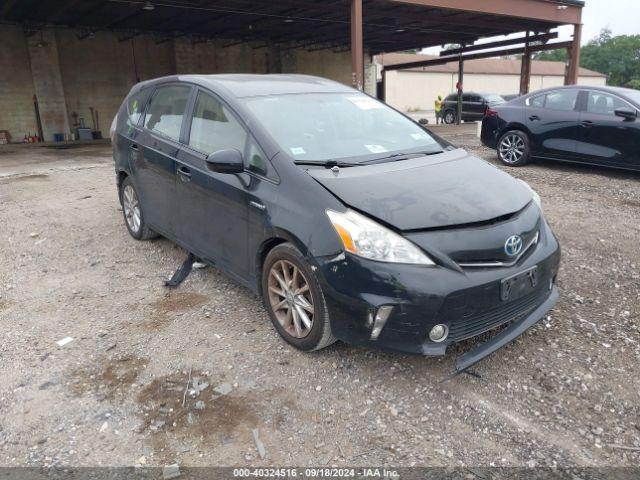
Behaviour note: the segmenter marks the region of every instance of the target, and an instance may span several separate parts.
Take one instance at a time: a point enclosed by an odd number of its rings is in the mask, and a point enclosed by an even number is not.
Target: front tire
[[[444,122],[449,125],[454,124],[456,120],[456,114],[452,111],[446,111],[444,114]]]
[[[500,139],[498,143],[497,150],[498,156],[500,160],[504,165],[512,167],[518,167],[527,164],[530,160],[530,143],[527,134],[521,131],[513,130],[505,133]]]
[[[123,181],[120,187],[120,199],[126,227],[132,237],[137,240],[143,241],[157,237],[156,233],[148,227],[143,214],[137,191],[130,177],[126,177]]]
[[[275,328],[283,339],[297,349],[308,352],[322,349],[337,341],[331,331],[328,311],[319,281],[299,250],[289,242],[277,246],[269,252],[264,262],[262,274],[262,294],[264,303]]]

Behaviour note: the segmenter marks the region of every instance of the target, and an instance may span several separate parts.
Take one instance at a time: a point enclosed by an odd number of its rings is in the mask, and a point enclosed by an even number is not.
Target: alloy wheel
[[[311,332],[315,314],[313,299],[308,282],[300,268],[286,260],[279,260],[273,264],[269,272],[268,281],[268,296],[271,308],[281,326],[287,333],[296,338],[304,338]]]
[[[455,120],[455,117],[453,113],[449,112],[445,115],[445,123],[448,124],[453,124]]]
[[[501,160],[509,164],[515,164],[523,158],[525,151],[525,141],[519,136],[514,134],[504,137],[500,145],[499,150]]]
[[[131,231],[137,234],[139,232],[141,224],[141,212],[138,198],[135,189],[130,185],[126,185],[123,192],[123,208],[126,221]]]

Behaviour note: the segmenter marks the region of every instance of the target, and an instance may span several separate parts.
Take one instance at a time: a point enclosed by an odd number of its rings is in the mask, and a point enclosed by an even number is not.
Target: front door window
[[[190,131],[189,146],[207,155],[225,149],[236,149],[243,153],[247,140],[247,134],[244,128],[234,116],[222,103],[212,96],[199,91],[194,110]]]

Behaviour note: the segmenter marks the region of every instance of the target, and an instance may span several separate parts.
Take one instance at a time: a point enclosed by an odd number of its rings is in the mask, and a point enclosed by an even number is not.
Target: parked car
[[[496,106],[506,102],[500,95],[487,93],[463,93],[462,98],[462,121],[466,122],[483,120],[486,108]],[[452,124],[456,122],[457,116],[457,93],[453,93],[445,98],[443,108],[443,119],[446,124]]]
[[[539,197],[527,185],[429,132],[426,128],[371,97],[333,81],[299,75],[187,75],[157,79],[134,86],[114,121],[112,135],[118,187],[127,230],[140,241],[161,234],[262,296],[275,330],[291,345],[305,351],[321,349],[339,339],[346,342],[426,355],[443,355],[449,345],[512,322],[510,327],[458,360],[462,370],[517,337],[552,308],[558,297],[555,281],[561,257],[558,244],[542,213]]]
[[[499,106],[494,106],[487,110],[483,123],[481,137],[483,144],[491,148],[496,148],[501,161],[507,166],[522,166],[534,158],[540,158],[607,166],[619,168],[640,170],[640,123],[637,118],[640,107],[640,91],[610,87],[569,86],[538,91]]]

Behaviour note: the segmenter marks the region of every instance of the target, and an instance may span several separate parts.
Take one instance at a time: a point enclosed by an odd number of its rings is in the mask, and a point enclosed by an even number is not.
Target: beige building
[[[445,96],[455,91],[458,77],[458,63],[450,63],[442,65],[416,68],[405,70],[395,70],[386,72],[384,96],[386,103],[402,111],[434,111],[434,101],[438,95]],[[518,94],[520,86],[521,60],[496,58],[465,61],[464,67],[464,90],[470,92],[496,93],[502,95]],[[531,83],[530,91],[564,85],[565,64],[561,62],[539,61],[532,61]],[[435,58],[426,55],[393,53],[376,56],[378,67],[378,80],[381,81],[381,69],[386,66]],[[601,86],[606,85],[607,77],[600,73],[580,68],[578,84]]]

